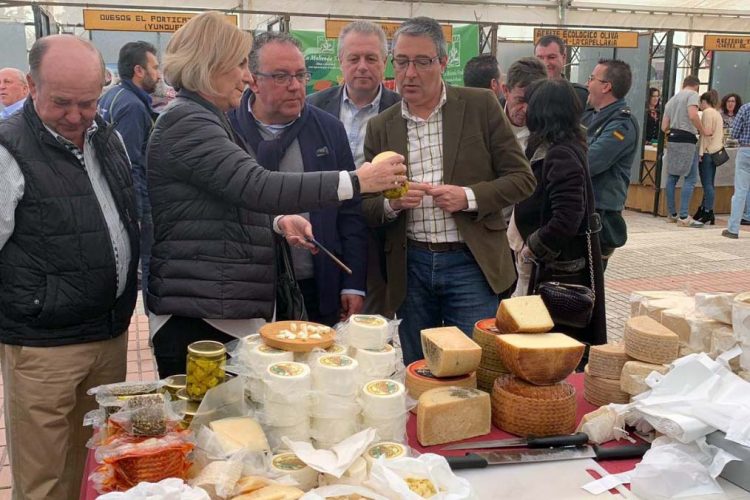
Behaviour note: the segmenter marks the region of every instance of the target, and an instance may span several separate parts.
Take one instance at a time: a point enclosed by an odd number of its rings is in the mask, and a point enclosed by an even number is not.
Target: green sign
[[[340,84],[343,79],[338,60],[338,40],[326,38],[324,31],[293,30],[291,34],[299,41],[302,46],[307,68],[312,73],[312,78],[307,87],[307,93],[310,94]],[[463,85],[463,68],[467,61],[479,53],[479,27],[475,25],[459,25],[453,27],[453,39],[448,45],[448,61],[443,80],[453,85]],[[394,85],[393,66],[389,63],[386,67],[386,86],[393,89]]]

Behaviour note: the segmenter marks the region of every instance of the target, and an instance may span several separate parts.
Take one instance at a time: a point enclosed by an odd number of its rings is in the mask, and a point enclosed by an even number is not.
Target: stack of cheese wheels
[[[280,362],[294,361],[294,353],[277,349],[260,342],[261,343],[252,344],[247,355],[247,362],[252,371],[252,375],[248,377],[247,383],[247,387],[250,391],[251,399],[256,402],[262,402],[264,398],[263,393],[263,381],[267,368],[272,364]]]
[[[408,413],[406,409],[406,391],[404,385],[395,380],[387,379],[373,380],[364,385],[361,391],[362,420],[365,427],[371,427],[375,429],[381,439],[389,441],[403,442],[405,438],[405,429]]]
[[[448,387],[477,388],[477,372],[472,372],[468,374],[452,377],[436,377],[429,369],[425,359],[412,362],[407,368],[405,382],[405,386],[410,397],[418,401],[421,395],[428,390],[440,387]],[[415,406],[411,411],[416,414],[418,406]]]
[[[378,350],[383,349],[388,342],[389,334],[388,322],[384,317],[376,315],[361,315],[357,314],[350,317],[347,327],[348,342],[352,348]]]
[[[311,436],[315,439],[315,443],[318,448],[328,448],[357,432],[359,409],[348,404],[356,398],[358,387],[358,372],[359,364],[356,360],[346,355],[336,354],[328,354],[316,358],[311,367],[314,391],[317,396],[314,400],[311,412]],[[334,415],[330,410],[338,406],[338,410]]]
[[[263,406],[263,420],[273,449],[278,449],[282,444],[281,437],[286,436],[295,441],[310,441],[309,396],[312,385],[310,368],[306,364],[290,361],[270,364],[264,376],[265,394]]]
[[[501,334],[496,337],[497,351],[502,363],[513,374],[495,379],[492,395],[492,416],[494,424],[504,430],[515,434],[541,436],[570,433],[575,427],[575,389],[563,380],[575,370],[584,353],[585,345],[561,333],[546,333],[555,326],[540,296],[525,296],[503,300],[498,309],[496,324]]]
[[[452,326],[427,329],[421,331],[421,345],[426,358],[411,364],[408,368],[406,380],[410,396],[417,400],[424,391],[437,387],[454,386],[476,388],[476,371],[480,363],[482,355],[482,348],[457,327]],[[418,412],[418,406],[412,410]]]
[[[585,368],[584,389],[584,398],[591,403],[600,407],[611,403],[628,403],[630,395],[620,389],[620,377],[624,363],[632,359],[626,355],[624,344],[620,343],[613,343],[590,347],[588,364]]]
[[[301,460],[293,453],[288,452],[273,455],[270,465],[270,470],[273,476],[278,477],[289,476],[296,481],[302,490],[306,491],[318,487],[318,472],[310,467]]]
[[[371,380],[386,378],[390,377],[396,370],[396,365],[397,353],[393,346],[386,344],[381,349],[365,349],[353,348],[353,358],[356,359],[359,365],[358,382],[360,386]]]
[[[473,332],[473,339],[482,349],[482,355],[480,363],[476,373],[477,377],[477,387],[482,390],[487,392],[491,392],[495,379],[509,372],[503,364],[497,351],[497,343],[496,338],[499,333],[496,324],[496,318],[490,318],[476,322]]]
[[[493,424],[504,431],[521,436],[543,436],[569,434],[576,429],[576,394],[573,386],[565,381],[543,386],[536,386],[511,375],[504,375],[495,381],[491,399]]]
[[[389,441],[383,441],[372,445],[367,449],[364,455],[369,470],[377,459],[390,460],[410,456],[409,448],[405,444]]]

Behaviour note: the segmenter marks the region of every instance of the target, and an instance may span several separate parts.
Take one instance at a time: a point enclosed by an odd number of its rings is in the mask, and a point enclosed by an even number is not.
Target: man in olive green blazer
[[[515,279],[515,270],[508,243],[502,209],[528,198],[535,188],[535,179],[496,97],[489,90],[451,87],[441,81],[447,62],[444,39],[439,24],[430,18],[415,18],[405,22],[393,37],[393,63],[396,81],[403,100],[369,121],[365,141],[365,157],[368,162],[379,152],[394,151],[404,156],[411,180],[409,192],[400,200],[386,200],[381,194],[363,200],[363,210],[370,226],[384,226],[388,307],[402,320],[399,330],[404,359],[407,364],[423,357],[419,336],[421,329],[453,324],[470,336],[475,321],[494,316],[498,303],[497,295],[511,286]]]

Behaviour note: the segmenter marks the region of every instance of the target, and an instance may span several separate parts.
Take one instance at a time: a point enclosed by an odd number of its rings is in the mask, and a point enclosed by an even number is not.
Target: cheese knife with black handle
[[[527,447],[528,448],[553,448],[584,445],[588,443],[589,439],[587,433],[580,432],[575,434],[541,437],[515,438],[495,440],[467,442],[451,445],[442,448],[442,450],[468,450]]]

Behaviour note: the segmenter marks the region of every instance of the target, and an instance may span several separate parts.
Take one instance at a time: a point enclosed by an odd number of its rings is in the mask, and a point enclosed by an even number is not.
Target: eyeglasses
[[[595,77],[594,75],[590,75],[588,78],[588,82],[590,82],[593,80],[595,80],[601,83],[611,83],[611,82],[607,80],[603,80]]]
[[[411,62],[414,64],[416,70],[425,70],[429,68],[433,63],[439,59],[439,56],[435,56],[431,58],[427,57],[417,57],[413,59],[409,59],[405,57],[396,57],[392,58],[392,63],[395,69],[400,70],[406,70]]]
[[[295,74],[283,73],[265,73],[257,72],[253,74],[257,76],[265,77],[273,79],[274,83],[281,86],[287,86],[291,83],[293,78],[297,80],[300,83],[304,84],[308,83],[311,79],[311,73],[306,71]]]

